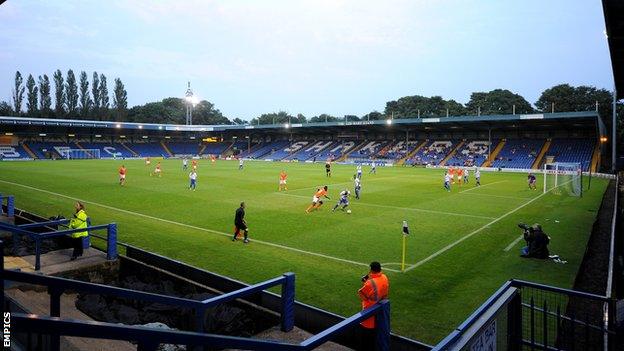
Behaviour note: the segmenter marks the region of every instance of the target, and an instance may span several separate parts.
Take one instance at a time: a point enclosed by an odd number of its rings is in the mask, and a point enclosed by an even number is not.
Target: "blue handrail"
[[[1,195],[0,193],[0,215],[3,211],[2,208],[4,204],[4,200],[6,199],[6,203],[7,211],[6,215],[10,218],[10,217],[14,217],[15,209],[15,200],[13,195]]]
[[[268,351],[304,351],[311,350],[328,341],[332,336],[345,330],[368,318],[376,316],[376,323],[383,325],[389,325],[389,300],[382,300],[377,304],[316,335],[309,338],[298,344],[283,342],[192,332],[157,329],[137,326],[128,326],[103,322],[68,320],[56,317],[52,317],[15,313],[11,315],[13,328],[17,331],[45,330],[46,334],[57,336],[70,336],[131,341],[138,341],[138,350],[155,350],[161,344],[174,344],[191,346],[198,345],[208,346],[216,348],[229,348]],[[378,329],[377,343],[377,350],[384,351],[389,350],[389,330]],[[58,349],[58,343],[51,345],[51,349]]]
[[[42,233],[38,233],[28,230],[29,229],[38,227],[35,223],[18,226],[12,224],[0,222],[0,229],[13,233],[13,247],[15,254],[17,251],[20,243],[19,236],[22,235],[26,235],[35,241],[35,270],[40,270],[41,266],[40,258],[41,254],[41,241],[50,238],[63,236],[78,232],[102,230],[107,230],[107,246],[106,250],[107,254],[107,260],[113,260],[117,258],[117,248],[116,244],[117,240],[117,230],[116,223],[112,223],[103,225],[91,226],[87,226],[86,228],[72,229]],[[51,222],[41,222],[43,226],[50,225]]]
[[[69,219],[61,219],[59,220],[54,220],[42,222],[37,222],[26,224],[18,225],[18,227],[23,228],[36,228],[48,226],[65,225],[69,223]]]
[[[283,350],[287,351],[310,350],[329,340],[334,335],[370,317],[375,317],[378,331],[376,342],[379,350],[389,351],[390,329],[390,303],[386,300],[356,314],[299,344],[293,344],[271,341],[207,334],[203,334],[205,312],[210,307],[270,288],[277,285],[282,285],[282,296],[281,327],[283,331],[290,331],[294,327],[295,277],[294,273],[286,273],[281,276],[232,292],[201,301],[169,296],[134,290],[72,280],[64,278],[14,271],[4,270],[3,259],[3,244],[0,240],[1,269],[0,284],[4,285],[5,280],[14,281],[46,286],[50,295],[50,317],[19,314],[12,314],[13,324],[17,330],[23,331],[44,330],[51,336],[51,348],[56,351],[60,348],[60,335],[137,341],[141,350],[154,350],[162,343],[193,345],[208,345],[221,348],[236,348],[260,350]],[[197,333],[154,329],[88,321],[60,320],[60,296],[67,290],[95,293],[185,307],[194,309],[197,320]]]

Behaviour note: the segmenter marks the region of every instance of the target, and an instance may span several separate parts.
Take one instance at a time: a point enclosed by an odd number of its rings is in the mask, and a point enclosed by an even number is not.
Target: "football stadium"
[[[80,80],[80,106],[71,103],[71,81],[76,84],[73,71],[66,78],[65,105],[50,102],[50,83],[15,77],[14,100],[0,114],[0,178],[4,347],[17,350],[350,350],[622,350],[623,291],[620,160],[624,89],[624,5],[619,1],[604,0],[591,6],[601,8],[615,89],[599,101],[594,87],[576,107],[573,94],[549,101],[545,92],[535,107],[512,103],[495,111],[486,107],[497,102],[484,98],[483,105],[456,108],[446,103],[435,114],[404,98],[386,103],[386,113],[308,119],[280,113],[239,122],[208,123],[189,81],[185,95],[161,109],[133,108],[121,113],[124,85],[116,80],[110,118],[97,118],[96,105],[101,113],[108,108],[97,88],[91,101],[86,73]],[[164,118],[173,107],[183,111],[184,121]],[[11,2],[0,2],[0,11],[13,11]],[[107,84],[94,72],[92,83]]]

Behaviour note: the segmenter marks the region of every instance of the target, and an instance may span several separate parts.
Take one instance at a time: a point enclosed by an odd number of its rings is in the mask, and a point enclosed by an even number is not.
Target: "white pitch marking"
[[[506,252],[510,251],[518,242],[522,240],[524,236],[522,235],[520,236],[507,246],[504,250]]]
[[[487,186],[492,185],[499,183],[505,182],[508,180],[501,180],[503,181],[498,181],[479,186],[475,186],[475,187],[464,190],[459,192],[459,193],[463,193],[474,190],[482,188]]]
[[[385,208],[397,209],[414,211],[439,214],[457,216],[476,218],[485,219],[494,219],[495,217],[482,216],[451,212],[432,210],[417,208],[402,207],[386,205],[375,204],[359,202],[353,202],[358,205]],[[276,194],[286,196],[296,197],[300,198],[311,199],[311,196],[307,196],[291,194],[277,192]]]
[[[128,214],[142,217],[175,225],[190,228],[196,230],[208,232],[213,234],[231,237],[234,235],[227,233],[199,227],[183,223],[173,221],[144,214],[132,211],[121,209],[91,201],[85,200],[46,190],[30,186],[3,180],[0,180],[0,182],[6,183],[49,194],[87,203],[108,209]],[[299,249],[279,244],[253,239],[252,242],[288,250],[301,253],[324,258],[351,264],[355,265],[368,267],[369,264],[331,256],[319,253]],[[401,272],[398,270],[387,268],[384,270],[395,272]]]
[[[407,272],[427,262],[452,248],[458,244],[480,232],[484,229],[499,221],[504,218],[546,195],[549,192],[557,188],[553,188],[537,196],[523,204],[488,223],[483,226],[464,236],[452,243],[446,246],[434,253],[411,266],[404,271]],[[566,184],[567,182],[563,184],[562,185]]]
[[[325,184],[308,187],[303,188],[289,189],[290,192],[294,191],[311,189],[315,189],[324,186],[322,185],[326,185],[329,187],[337,185],[349,184],[353,184],[353,180],[350,180],[352,181],[329,184]],[[398,176],[395,176],[391,177],[384,177],[369,179],[367,179],[367,182],[372,181],[379,180],[383,180],[399,178]]]
[[[504,198],[508,199],[527,200],[532,198],[526,197],[515,197],[511,196],[495,195],[489,194],[475,193],[472,193],[468,194],[464,194],[467,195],[484,196],[491,197]]]

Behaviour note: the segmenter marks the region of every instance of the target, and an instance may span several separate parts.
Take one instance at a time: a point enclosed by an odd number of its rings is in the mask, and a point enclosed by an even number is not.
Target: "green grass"
[[[401,258],[401,222],[408,219],[411,231],[407,249],[407,266],[421,262],[406,273],[389,271],[393,332],[433,344],[450,332],[506,280],[518,278],[570,288],[582,258],[607,181],[594,179],[590,190],[580,198],[528,190],[526,184],[526,174],[482,173],[482,188],[467,191],[473,184],[447,192],[442,189],[442,170],[379,167],[376,175],[363,174],[362,200],[351,199],[353,214],[330,212],[339,191],[352,186],[353,166],[334,165],[332,179],[325,178],[323,164],[290,164],[246,161],[244,171],[237,171],[237,162],[223,161],[212,164],[203,160],[200,165],[197,192],[187,190],[188,180],[179,160],[163,160],[163,178],[151,177],[142,160],[87,160],[43,162],[0,162],[0,194],[15,194],[17,207],[47,216],[59,214],[71,215],[73,198],[85,200],[88,213],[94,224],[117,222],[120,240],[214,272],[252,283],[290,271],[297,274],[297,300],[347,316],[360,310],[356,290],[370,260],[377,260],[398,271]],[[529,223],[540,222],[552,238],[551,250],[569,261],[567,265],[518,258],[521,241],[509,251],[503,250],[521,234],[516,224],[521,221]],[[220,232],[229,234],[233,227],[233,215],[241,200],[246,202],[251,244],[234,243]],[[331,198],[319,212],[304,214],[316,186],[328,183]],[[285,195],[277,192],[278,172],[287,169],[289,190]],[[123,163],[128,167],[127,187],[117,185],[117,168]],[[484,228],[487,224],[538,197],[535,201]],[[288,249],[292,248],[351,261],[347,262]],[[445,250],[440,250],[474,232],[472,236]],[[162,221],[158,218],[187,225]]]

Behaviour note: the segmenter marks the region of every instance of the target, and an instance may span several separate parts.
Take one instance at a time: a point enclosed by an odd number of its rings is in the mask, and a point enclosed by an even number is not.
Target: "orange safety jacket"
[[[370,273],[368,278],[360,290],[359,288],[358,293],[361,300],[363,310],[371,307],[381,300],[388,298],[389,286],[389,282],[387,276],[381,272],[379,273]],[[375,318],[374,316],[361,322],[362,327],[370,329],[375,328]]]

